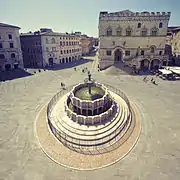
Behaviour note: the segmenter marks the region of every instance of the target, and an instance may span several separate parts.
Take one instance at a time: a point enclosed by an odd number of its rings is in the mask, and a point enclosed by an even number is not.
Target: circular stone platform
[[[46,117],[47,105],[43,107],[38,116],[37,115],[36,128],[36,135],[38,139],[40,145],[43,151],[50,159],[59,164],[65,167],[67,167],[79,170],[92,170],[101,168],[114,164],[127,155],[134,146],[136,143],[139,137],[141,129],[140,120],[140,116],[136,107],[135,104],[131,103],[132,119],[131,124],[132,122],[132,124],[124,136],[116,144],[112,145],[115,146],[112,151],[106,153],[95,155],[87,155],[78,153],[68,148],[58,141],[51,131],[48,125]]]

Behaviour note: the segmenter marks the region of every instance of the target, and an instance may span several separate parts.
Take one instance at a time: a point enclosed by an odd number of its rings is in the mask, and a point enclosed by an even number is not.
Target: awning
[[[171,69],[172,72],[176,74],[180,75],[180,70],[176,69]]]
[[[172,72],[168,70],[164,69],[159,69],[160,72],[162,72],[162,74],[172,74]]]

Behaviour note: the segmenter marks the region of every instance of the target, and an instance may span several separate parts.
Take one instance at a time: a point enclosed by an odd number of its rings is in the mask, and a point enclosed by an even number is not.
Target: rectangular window
[[[125,51],[125,56],[130,56],[130,51]]]
[[[10,48],[14,48],[14,44],[12,43],[10,43]]]
[[[9,39],[12,39],[12,35],[10,34],[8,34]]]
[[[159,55],[162,55],[162,51],[159,51]]]
[[[62,42],[60,40],[60,46],[62,46]]]
[[[106,52],[107,56],[111,56],[111,51],[109,50],[107,51]]]
[[[52,47],[52,51],[56,51],[56,47]]]
[[[144,50],[141,50],[141,55],[144,55]]]
[[[0,48],[3,48],[3,46],[1,42],[0,44]]]

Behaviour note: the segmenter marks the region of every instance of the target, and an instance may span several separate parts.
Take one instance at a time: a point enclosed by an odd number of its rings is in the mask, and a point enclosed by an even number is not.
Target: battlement
[[[123,10],[125,11],[121,11],[112,13],[106,12],[108,11],[100,12],[99,18],[100,17],[148,17],[146,16],[153,17],[158,17],[163,16],[161,17],[167,16],[165,17],[170,17],[171,13],[172,12],[146,12],[148,11],[140,12],[134,12],[127,10]]]

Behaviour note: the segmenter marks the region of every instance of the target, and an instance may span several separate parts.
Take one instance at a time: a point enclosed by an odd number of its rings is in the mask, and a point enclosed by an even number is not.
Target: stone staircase
[[[56,104],[51,113],[51,121],[49,121],[51,129],[55,135],[64,145],[73,150],[79,152],[86,154],[97,154],[100,152],[106,152],[112,150],[112,145],[116,144],[125,134],[129,128],[131,124],[131,112],[128,107],[125,101],[120,97],[114,94],[112,94],[118,103],[118,107],[117,112],[114,113],[110,120],[106,123],[102,125],[94,126],[89,126],[81,125],[69,119],[63,108],[61,111],[58,110],[65,106],[62,106],[65,99],[65,96]]]

